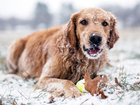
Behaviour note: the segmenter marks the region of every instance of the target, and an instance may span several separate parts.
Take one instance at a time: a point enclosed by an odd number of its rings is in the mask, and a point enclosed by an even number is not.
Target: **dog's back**
[[[45,64],[47,55],[47,49],[44,49],[44,44],[47,44],[52,38],[55,33],[60,30],[62,26],[60,27],[50,28],[46,30],[40,31],[32,34],[24,38],[19,38],[14,41],[11,45],[8,50],[8,54],[6,60],[7,66],[9,70],[9,73],[17,73],[22,76],[26,78],[31,77],[39,77],[41,74],[43,65]],[[39,66],[38,64],[39,62]],[[32,70],[29,70],[30,69]]]

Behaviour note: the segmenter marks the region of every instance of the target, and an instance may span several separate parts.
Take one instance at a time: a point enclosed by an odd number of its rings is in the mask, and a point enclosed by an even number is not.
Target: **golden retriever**
[[[56,96],[74,97],[78,97],[83,94],[76,88],[75,84],[78,80],[82,79],[85,72],[88,72],[92,78],[96,77],[97,72],[103,69],[108,61],[107,54],[108,50],[112,48],[114,44],[119,38],[118,31],[116,27],[117,22],[115,16],[109,12],[103,10],[98,8],[86,8],[72,15],[68,23],[59,27],[49,28],[49,29],[34,33],[24,38],[20,38],[14,41],[9,48],[7,59],[7,65],[11,73],[16,73],[26,78],[38,78],[37,87],[45,90],[46,91],[51,93]]]

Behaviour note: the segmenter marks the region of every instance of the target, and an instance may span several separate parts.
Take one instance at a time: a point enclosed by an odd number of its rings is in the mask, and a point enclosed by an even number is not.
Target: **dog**
[[[73,97],[78,97],[82,95],[82,94],[77,88],[75,84],[78,81],[83,78],[84,73],[87,72],[90,74],[91,78],[95,78],[98,72],[102,70],[105,66],[108,61],[107,52],[112,48],[114,44],[119,38],[119,33],[117,27],[116,28],[117,21],[115,17],[112,13],[106,11],[99,8],[87,8],[73,14],[67,24],[57,27],[49,28],[49,29],[34,33],[30,35],[23,38],[19,38],[14,41],[9,48],[6,61],[10,72],[15,73],[23,77],[27,78],[34,78],[38,79],[37,86],[38,88],[43,89],[48,92],[56,96]]]

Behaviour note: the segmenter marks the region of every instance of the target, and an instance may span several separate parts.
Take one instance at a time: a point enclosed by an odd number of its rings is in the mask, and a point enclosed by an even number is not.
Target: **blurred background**
[[[138,0],[90,0],[0,0],[0,31],[9,31],[13,30],[15,31],[19,31],[36,30],[45,29],[49,27],[56,26],[66,23],[69,19],[72,13],[76,12],[84,8],[91,7],[98,7],[106,10],[112,12],[116,16],[119,23],[118,26],[120,28],[124,28],[139,27],[140,25],[140,1]]]
[[[24,37],[36,31],[45,29],[53,26],[57,26],[63,24],[65,24],[70,18],[71,14],[80,10],[84,8],[91,7],[98,7],[111,12],[117,17],[118,23],[118,27],[120,30],[120,35],[121,37],[119,41],[116,46],[113,50],[122,51],[127,51],[126,47],[128,48],[129,46],[129,51],[130,53],[132,49],[137,51],[135,55],[140,58],[140,51],[136,49],[140,48],[140,40],[138,40],[140,35],[140,1],[138,0],[0,0],[0,71],[2,68],[2,70],[6,69],[5,62],[5,58],[7,53],[8,47],[12,42],[15,39],[19,37]],[[134,42],[139,42],[135,44],[134,46]],[[124,42],[125,39],[125,44]]]

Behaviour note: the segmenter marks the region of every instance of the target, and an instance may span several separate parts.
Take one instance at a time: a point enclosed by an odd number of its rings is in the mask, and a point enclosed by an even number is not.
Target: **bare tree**
[[[70,20],[71,14],[75,12],[75,10],[72,4],[63,4],[61,5],[60,16],[60,24],[64,24],[64,23],[68,22],[69,18]]]
[[[43,24],[47,27],[49,27],[51,25],[52,19],[52,13],[51,15],[48,11],[50,10],[48,10],[48,6],[42,3],[38,2],[36,6],[36,7],[33,20],[33,26],[34,28],[38,26],[36,25]]]

